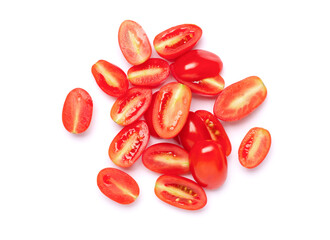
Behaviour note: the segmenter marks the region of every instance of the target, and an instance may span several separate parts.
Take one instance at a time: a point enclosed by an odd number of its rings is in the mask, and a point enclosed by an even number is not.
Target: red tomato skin
[[[153,125],[152,118],[154,106],[155,101],[158,91],[152,94],[152,99],[149,107],[145,113],[144,115],[145,121],[147,124],[149,129],[150,135],[152,135],[154,137],[159,138],[159,136],[156,131]]]

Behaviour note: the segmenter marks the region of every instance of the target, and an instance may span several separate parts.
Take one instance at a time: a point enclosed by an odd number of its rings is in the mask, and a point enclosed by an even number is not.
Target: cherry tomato
[[[124,72],[118,67],[104,60],[100,60],[92,66],[92,73],[99,87],[107,94],[114,97],[118,97],[122,95],[127,91],[128,87],[128,81],[125,72]]]
[[[74,88],[76,89],[71,90],[67,96],[64,103],[62,114],[62,121],[64,126],[66,130],[72,133],[78,134],[86,131],[90,124],[92,116],[93,108],[93,102],[91,97],[88,92],[83,89],[79,88]]]
[[[142,153],[145,149],[148,143],[150,137],[148,127],[144,120],[140,120],[136,122],[123,128],[115,137],[112,141],[110,145],[108,153],[110,158],[117,166],[122,167],[129,167],[140,157]]]
[[[259,106],[265,99],[267,95],[267,90],[260,77],[253,76],[244,79],[233,84],[225,88],[218,96],[215,102],[213,111],[214,111],[215,116],[224,121],[234,121],[239,120],[247,116]]]
[[[271,136],[268,130],[262,128],[257,127],[250,129],[242,141],[239,148],[238,154],[241,165],[247,168],[255,168],[264,160],[268,153],[271,145]]]
[[[196,44],[202,35],[202,29],[194,24],[184,24],[172,27],[158,34],[155,38],[153,42],[154,47],[158,54],[162,57],[168,60],[172,60],[178,57],[192,49]]]
[[[135,180],[131,176],[124,172],[118,169],[112,168],[105,168],[98,173],[97,180],[97,184],[101,192],[106,196],[112,200],[117,202],[121,204],[129,204],[135,201],[139,195],[139,187]]]
[[[129,20],[125,20],[120,26],[118,34],[118,40],[120,48],[125,58],[130,64],[134,65],[138,65],[143,63],[148,60],[151,55],[152,49],[148,38],[145,32],[141,26],[137,23],[133,21]]]
[[[159,173],[166,174],[171,174],[178,175],[185,174],[189,172],[189,157],[187,151],[180,147],[174,144],[168,143],[158,143],[147,148],[144,152],[142,156],[142,161],[145,167],[152,171]]]
[[[221,145],[216,142],[212,140],[205,140],[201,141],[194,145],[189,154],[190,170],[194,178],[199,185],[206,188],[210,189],[214,189],[218,188],[225,182],[227,175],[227,160]]]
[[[204,191],[198,184],[191,180],[180,176],[170,175],[162,175],[156,180],[155,189],[155,193],[158,198],[166,203],[176,207],[188,210],[195,210],[203,208],[207,204],[207,199],[206,195]]]
[[[151,135],[155,137],[159,138],[159,136],[155,130],[155,129],[152,122],[152,117],[154,106],[155,101],[158,91],[154,93],[153,92],[151,103],[149,107],[146,112],[145,111],[144,117],[149,129],[150,135]]]
[[[111,111],[111,118],[118,124],[124,126],[131,124],[142,116],[148,108],[151,102],[152,97],[152,93],[151,89],[134,87],[128,90],[126,94],[118,98],[113,105]]]

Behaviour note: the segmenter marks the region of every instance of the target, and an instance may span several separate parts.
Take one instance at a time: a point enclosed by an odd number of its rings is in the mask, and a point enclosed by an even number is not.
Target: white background
[[[329,187],[330,179],[329,134],[329,89],[330,43],[329,30],[330,16],[327,1],[141,1],[0,1],[0,98],[1,109],[0,128],[0,219],[1,223],[0,239],[133,239],[250,239],[329,239],[330,207]],[[119,205],[102,195],[96,185],[96,176],[101,169],[115,166],[110,160],[107,153],[111,141],[120,129],[110,118],[110,109],[115,99],[102,92],[98,87],[90,71],[92,65],[101,58],[118,65],[126,72],[130,66],[122,56],[117,41],[117,34],[120,23],[126,19],[136,20],[144,28],[151,42],[158,33],[170,27],[184,23],[195,23],[203,29],[203,37],[196,47],[214,52],[221,57],[224,64],[222,75],[227,85],[252,75],[258,75],[268,88],[268,96],[264,103],[248,117],[238,122],[223,124],[231,140],[233,149],[228,161],[228,179],[221,188],[211,191],[207,190],[208,205],[200,211],[185,211],[160,202],[153,192],[155,181],[159,175],[146,169],[140,159],[127,171],[140,185],[140,195],[136,202],[128,206]],[[90,93],[94,102],[94,112],[90,128],[83,135],[75,136],[65,131],[61,119],[62,108],[67,93],[75,87],[82,87]],[[253,170],[244,169],[238,162],[237,153],[239,144],[248,130],[256,126],[267,128],[272,134],[272,145],[268,156],[260,166]],[[212,110],[214,99],[194,96],[191,107],[193,111],[200,109]],[[163,140],[151,138],[149,145]],[[153,58],[158,55],[153,51]],[[174,81],[171,76],[168,81]]]

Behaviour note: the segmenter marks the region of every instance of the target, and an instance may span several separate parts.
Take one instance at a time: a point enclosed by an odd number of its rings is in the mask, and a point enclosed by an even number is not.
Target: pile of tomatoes
[[[110,96],[117,98],[112,107],[110,115],[112,120],[123,127],[111,142],[108,152],[113,163],[122,169],[130,167],[142,156],[142,161],[145,167],[152,171],[162,174],[156,181],[154,190],[157,197],[163,201],[177,207],[190,210],[200,209],[206,205],[207,199],[204,189],[217,189],[225,182],[227,175],[227,157],[231,152],[231,143],[220,121],[237,121],[247,116],[263,102],[267,94],[267,90],[261,79],[255,76],[248,77],[225,88],[224,81],[220,74],[224,64],[216,54],[203,50],[192,50],[202,35],[202,28],[192,24],[185,24],[176,26],[159,33],[153,41],[154,48],[161,58],[151,58],[152,48],[146,33],[138,23],[127,19],[120,26],[118,34],[119,46],[126,60],[133,65],[126,73],[117,66],[101,59],[92,66],[92,73],[99,87]],[[117,168],[105,168],[97,175],[97,184],[102,193],[111,199],[122,204],[129,204],[135,201],[139,194],[139,186],[131,176]],[[64,126],[69,132],[78,134],[83,132],[89,127],[93,110],[93,101],[87,91],[77,87],[69,93],[64,103],[62,117]],[[244,167],[253,168],[259,165],[267,155],[271,142],[270,134],[265,128],[255,127],[250,130],[243,139],[238,152],[239,161]],[[216,96],[213,113],[204,110],[190,111],[192,92],[198,94]],[[179,144],[163,142],[147,147],[150,136],[165,139],[174,138]],[[178,82],[164,83],[171,73]],[[179,176],[191,173],[195,181]],[[158,91],[152,93],[152,89],[162,85]],[[129,88],[130,83],[135,87]]]

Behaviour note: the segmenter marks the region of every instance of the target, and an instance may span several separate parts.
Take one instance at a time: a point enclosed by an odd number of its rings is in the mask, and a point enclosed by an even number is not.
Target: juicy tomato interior
[[[153,125],[152,118],[153,113],[154,105],[158,91],[154,93],[153,93],[151,102],[149,107],[146,112],[145,111],[144,117],[149,129],[150,135],[151,135],[158,138],[159,136],[156,131]]]

